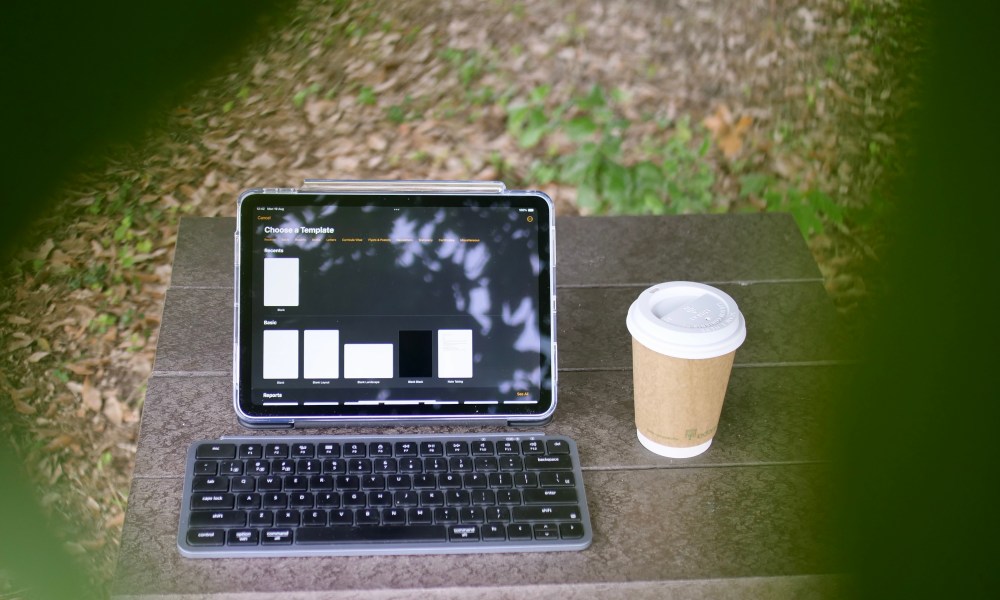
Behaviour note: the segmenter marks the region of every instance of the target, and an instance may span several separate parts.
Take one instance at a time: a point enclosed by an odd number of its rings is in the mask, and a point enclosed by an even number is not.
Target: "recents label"
[[[263,302],[264,306],[299,306],[299,258],[264,258],[264,297]]]
[[[339,330],[305,330],[303,348],[303,377],[307,379],[332,379],[339,378]]]
[[[276,330],[268,329],[263,332],[263,379],[298,379],[298,330]]]
[[[393,378],[393,344],[344,344],[344,377],[351,379],[363,379],[367,378],[380,379]]]
[[[463,329],[459,330],[438,330],[438,378],[460,378],[464,379],[473,377],[472,329]]]

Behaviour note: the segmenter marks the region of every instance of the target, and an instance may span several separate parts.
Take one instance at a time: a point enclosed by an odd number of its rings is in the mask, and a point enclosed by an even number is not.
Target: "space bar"
[[[447,542],[447,529],[443,526],[376,526],[348,527],[306,527],[300,528],[296,531],[295,542],[301,544],[318,544],[364,542],[385,543],[408,542]]]

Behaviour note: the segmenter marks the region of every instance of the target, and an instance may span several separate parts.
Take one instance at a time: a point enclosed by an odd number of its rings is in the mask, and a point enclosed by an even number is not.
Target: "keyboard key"
[[[265,445],[265,458],[276,459],[288,458],[289,454],[289,446],[285,443],[271,443]]]
[[[530,440],[521,442],[521,449],[524,455],[532,455],[544,453],[544,442],[537,440]]]
[[[392,456],[392,447],[391,443],[383,442],[373,442],[369,444],[369,456],[373,458],[386,458]]]
[[[572,487],[576,485],[574,476],[572,472],[544,472],[539,474],[539,484],[543,487],[549,488],[554,487]]]
[[[513,519],[516,521],[537,521],[541,520],[550,521],[579,521],[581,517],[581,513],[579,507],[575,506],[516,506],[511,509]]]
[[[192,496],[191,507],[192,510],[230,510],[234,508],[235,504],[235,495],[227,493],[220,494],[196,494]]]
[[[347,510],[341,509],[341,510],[330,511],[330,526],[339,525],[350,526],[354,524],[354,512],[351,510]]]
[[[515,541],[532,540],[532,529],[530,525],[517,523],[507,526],[507,535],[510,540]]]
[[[204,444],[198,447],[196,454],[196,458],[201,459],[231,459],[236,457],[236,446],[233,444],[220,443],[222,444]]]
[[[219,468],[220,474],[231,475],[243,475],[244,463],[240,460],[224,460],[219,463]]]
[[[523,500],[525,504],[576,504],[578,501],[576,490],[571,488],[561,488],[559,489],[531,489],[523,491]]]
[[[469,454],[469,446],[467,442],[461,441],[453,441],[445,444],[445,451],[448,456],[454,456],[458,455],[465,456]]]
[[[412,508],[407,511],[407,517],[410,524],[431,524],[433,521],[433,510],[426,508]]]
[[[189,522],[192,527],[225,527],[242,526],[246,525],[246,513],[242,511],[193,511]]]
[[[255,527],[272,527],[274,520],[274,514],[270,511],[254,511],[249,514],[248,521],[249,525]]]
[[[554,524],[549,523],[533,524],[533,535],[536,540],[541,540],[559,539],[559,534],[558,527]]]
[[[259,532],[255,529],[233,529],[228,531],[227,542],[229,546],[256,546],[259,542]]]
[[[449,541],[480,541],[479,528],[473,525],[456,525],[448,528],[449,536]]]
[[[237,497],[236,508],[243,510],[259,509],[261,505],[261,497],[259,494],[251,493],[249,494],[242,494]]]
[[[404,525],[406,521],[406,513],[403,509],[393,508],[382,510],[382,523],[385,525]]]
[[[374,527],[334,527],[301,529],[296,540],[297,544],[373,542],[378,543],[409,542],[443,542],[447,540],[447,528],[438,526],[378,526]]]
[[[230,479],[230,491],[235,492],[250,492],[254,491],[256,482],[254,477],[238,477]]]
[[[225,492],[229,490],[229,482],[228,478],[219,476],[196,476],[192,482],[192,492]]]
[[[222,546],[225,542],[225,529],[192,529],[188,531],[186,538],[189,545],[194,546]]]
[[[302,525],[307,527],[316,526],[327,526],[327,513],[323,510],[310,510],[304,512],[302,515]]]
[[[506,440],[497,443],[497,453],[503,455],[516,455],[520,453],[518,442]]]
[[[494,443],[491,441],[478,441],[471,444],[471,449],[474,456],[485,456],[483,455],[492,456],[494,453]]]
[[[297,443],[291,445],[291,456],[297,458],[314,458],[315,454],[315,448],[313,443]]]
[[[218,475],[218,462],[214,460],[195,461],[194,470],[194,475]]]
[[[444,445],[439,442],[426,441],[428,442],[422,442],[419,447],[419,451],[420,455],[426,457],[443,456],[444,452]]]
[[[529,456],[525,457],[524,464],[525,469],[534,470],[568,470],[572,469],[572,462],[569,456],[565,455],[557,455],[555,456]]]
[[[561,539],[579,539],[583,537],[584,533],[583,526],[579,523],[563,523],[559,525],[559,531]]]
[[[366,447],[364,443],[348,443],[343,446],[343,456],[346,458],[360,458],[366,456]]]
[[[289,528],[285,528],[281,529],[268,529],[264,530],[261,542],[268,545],[281,544],[291,544],[293,539],[293,531]],[[301,531],[309,531],[309,529],[305,529]]]
[[[318,445],[317,456],[321,458],[337,458],[341,456],[340,445],[336,443],[322,443]]]
[[[300,513],[295,510],[283,510],[275,513],[275,525],[279,527],[291,527],[298,526],[300,522]]]
[[[490,523],[481,527],[481,536],[483,541],[502,541],[506,540],[506,528],[503,524],[497,523]]]
[[[546,443],[546,450],[549,455],[566,455],[570,454],[569,444],[564,440],[548,440]]]
[[[263,446],[259,444],[241,444],[239,447],[239,459],[250,459],[254,460],[263,458]]]
[[[394,455],[399,458],[408,457],[416,457],[418,454],[418,445],[414,442],[397,442],[394,446]]]

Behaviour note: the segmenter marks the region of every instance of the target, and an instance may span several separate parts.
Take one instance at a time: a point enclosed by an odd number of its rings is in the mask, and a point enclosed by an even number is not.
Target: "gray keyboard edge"
[[[578,551],[588,548],[592,544],[593,532],[576,441],[566,436],[555,434],[528,433],[504,434],[382,435],[294,435],[238,436],[196,440],[189,445],[186,458],[183,489],[178,526],[177,547],[182,556],[190,558],[218,558],[336,556],[516,553],[529,552]],[[259,542],[253,546],[208,546],[192,545],[187,541],[188,526],[192,512],[191,503],[197,448],[205,444],[281,444],[360,443],[385,442],[393,444],[397,442],[505,441],[544,441],[566,440],[572,461],[573,485],[578,497],[579,521],[583,528],[582,537],[572,539],[514,541],[478,541],[388,542],[366,541],[358,543],[341,543],[300,545],[296,544],[268,546]],[[308,527],[300,524],[295,529]]]

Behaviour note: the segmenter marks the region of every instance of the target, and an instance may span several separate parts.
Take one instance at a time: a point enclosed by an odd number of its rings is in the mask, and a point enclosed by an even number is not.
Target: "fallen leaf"
[[[33,258],[37,260],[45,260],[53,250],[55,246],[53,239],[49,238],[44,243],[40,245],[35,253],[34,252]]]
[[[28,319],[17,315],[11,315],[7,317],[8,324],[17,325],[24,325],[29,324],[32,322]]]
[[[27,359],[29,363],[36,363],[50,354],[49,352],[45,351],[39,351],[30,355]]]
[[[753,122],[752,118],[746,115],[742,116],[734,124],[734,119],[729,109],[724,105],[720,105],[713,114],[705,118],[702,123],[712,134],[714,139],[726,158],[732,159],[739,153],[743,145],[743,139]]]
[[[78,363],[66,365],[66,369],[78,375],[91,375],[95,372],[92,366]]]
[[[16,400],[20,400],[31,396],[35,394],[36,390],[35,386],[28,386],[20,389],[12,390],[10,392],[11,397]]]
[[[79,556],[87,553],[87,551],[81,544],[74,542],[65,542],[64,547],[68,554],[75,555]]]
[[[125,514],[124,512],[120,512],[114,515],[113,515],[105,520],[104,525],[105,529],[117,529],[122,527],[124,520]]]
[[[67,434],[62,434],[51,440],[44,448],[44,450],[49,452],[65,448],[74,443],[74,438]]]
[[[22,401],[18,399],[13,399],[13,404],[16,411],[22,414],[29,415],[34,414],[37,412],[35,408]]]
[[[86,408],[95,412],[99,412],[102,406],[100,390],[92,386],[89,378],[85,378],[81,393],[83,403]]]
[[[19,339],[11,342],[7,347],[7,352],[12,352],[29,346],[33,343],[33,339]]]
[[[109,396],[104,403],[103,415],[116,427],[121,425],[123,420],[123,413],[121,403],[113,396]]]

